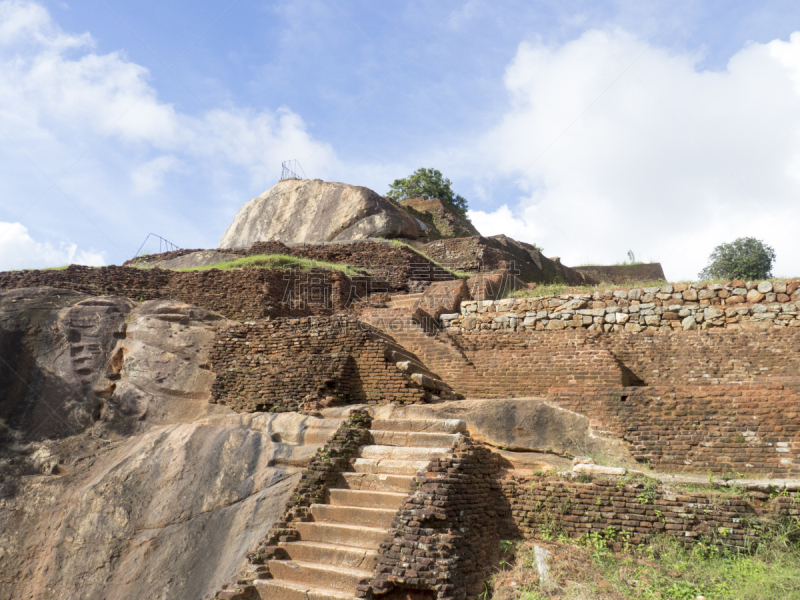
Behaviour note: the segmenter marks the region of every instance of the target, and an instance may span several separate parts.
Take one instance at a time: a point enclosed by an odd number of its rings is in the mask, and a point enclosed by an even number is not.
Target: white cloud
[[[547,255],[560,255],[565,264],[608,263],[623,261],[631,248],[639,258],[661,260],[670,279],[695,277],[715,245],[743,236],[755,236],[776,247],[776,274],[800,275],[800,170],[800,33],[793,34],[790,40],[748,45],[731,58],[724,72],[697,71],[699,57],[672,53],[653,47],[630,33],[619,31],[590,31],[563,46],[522,43],[504,76],[511,107],[499,122],[478,144],[482,160],[491,155],[494,168],[508,180],[521,179],[493,204],[473,213],[478,227],[484,234],[505,233],[543,246]],[[508,201],[519,194],[519,205]]]
[[[18,223],[0,223],[0,271],[62,266],[69,264],[80,264],[94,266],[105,265],[104,253],[93,250],[78,250],[77,244],[61,242],[56,248],[49,242],[37,242],[30,236],[26,227]]]
[[[286,107],[198,106],[198,112],[190,113],[160,99],[153,84],[156,78],[144,67],[131,61],[122,52],[96,53],[91,35],[64,33],[46,9],[33,2],[10,0],[0,12],[0,127],[11,141],[0,135],[0,160],[7,166],[0,174],[0,220],[22,220],[35,231],[58,231],[82,245],[99,238],[117,263],[128,257],[151,230],[191,247],[214,244],[239,206],[277,181],[282,160],[314,156],[306,167],[320,178],[328,176],[340,165],[330,145],[313,139],[301,118]],[[57,183],[72,203],[55,188],[47,211],[24,213],[47,187],[69,169],[67,175]]]
[[[170,155],[163,155],[137,167],[131,174],[134,193],[138,195],[144,195],[152,193],[159,189],[163,183],[164,177],[170,172],[178,171],[181,167],[181,161],[175,157]]]

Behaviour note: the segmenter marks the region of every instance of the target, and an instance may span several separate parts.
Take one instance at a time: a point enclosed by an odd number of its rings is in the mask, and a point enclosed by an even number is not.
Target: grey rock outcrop
[[[363,239],[372,237],[417,239],[420,235],[420,225],[412,216],[368,188],[318,180],[287,179],[280,182],[259,196],[247,202],[240,210],[220,241],[219,248],[245,248],[256,242],[278,240],[286,243],[297,242],[325,242]]]

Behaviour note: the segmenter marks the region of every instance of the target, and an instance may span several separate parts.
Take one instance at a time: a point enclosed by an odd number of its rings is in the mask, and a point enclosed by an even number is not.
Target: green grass
[[[635,555],[596,554],[593,559],[609,582],[627,599],[645,599],[661,597],[692,600],[698,596],[705,596],[707,600],[779,600],[800,599],[800,546],[790,541],[790,535],[784,530],[761,543],[752,554],[738,554],[719,546],[699,544],[691,550],[684,549],[675,538],[664,536],[637,553],[640,563]]]
[[[668,281],[658,280],[656,281],[632,281],[619,285],[608,283],[603,283],[594,285],[578,286],[572,286],[564,283],[542,284],[533,289],[525,288],[507,292],[504,297],[507,298],[524,298],[568,294],[591,294],[597,291],[603,292],[608,289],[622,289],[652,287],[667,285]]]
[[[249,268],[260,268],[271,269],[291,267],[298,267],[304,270],[315,268],[334,269],[350,274],[368,273],[367,269],[362,269],[344,264],[331,263],[278,254],[265,254],[244,257],[234,260],[217,263],[213,265],[174,269],[181,272],[198,271],[204,271],[213,269],[226,270]],[[148,268],[146,265],[140,268]]]
[[[797,523],[773,527],[750,553],[738,553],[723,546],[700,542],[690,549],[683,548],[676,537],[664,535],[653,538],[650,543],[616,553],[608,549],[605,535],[595,534],[578,540],[580,548],[566,539],[549,544],[539,541],[524,542],[513,550],[514,560],[507,562],[491,581],[490,587],[496,600],[542,600],[553,597],[575,600],[653,600],[657,599],[692,600],[702,595],[708,600],[800,600],[800,545],[798,541],[798,527]],[[533,558],[533,545],[546,545],[556,558],[550,562],[556,585],[546,590],[541,588]],[[727,533],[720,529],[716,535],[724,537]]]
[[[69,265],[64,265],[56,267],[48,267],[40,269],[41,270],[65,270],[71,265],[67,264]]]
[[[412,246],[408,244],[395,239],[391,241],[393,246],[405,246],[420,256],[431,262],[438,267],[446,271],[457,278],[467,279],[474,274],[453,270],[448,268]]]

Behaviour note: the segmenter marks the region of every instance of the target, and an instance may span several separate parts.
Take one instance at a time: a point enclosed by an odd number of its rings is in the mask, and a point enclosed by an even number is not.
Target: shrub
[[[772,265],[775,259],[775,250],[763,242],[751,237],[737,239],[733,242],[717,246],[709,257],[709,264],[699,274],[700,279],[734,279],[753,280],[766,279],[771,276]]]

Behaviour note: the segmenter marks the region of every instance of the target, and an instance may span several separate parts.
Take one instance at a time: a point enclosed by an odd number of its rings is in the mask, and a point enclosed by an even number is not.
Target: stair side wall
[[[510,506],[504,499],[498,477],[500,470],[499,456],[468,439],[458,445],[449,456],[432,461],[425,472],[417,475],[411,487],[412,491],[398,512],[387,538],[381,545],[380,555],[371,583],[358,586],[356,596],[360,598],[394,597],[399,591],[403,594],[423,590],[434,592],[439,600],[454,599],[477,599],[484,590],[484,583],[499,561],[500,540],[513,529]]]
[[[211,368],[217,374],[212,389],[212,401],[230,406],[238,411],[279,411],[316,410],[322,407],[366,403],[393,402],[405,404],[426,402],[426,391],[409,375],[399,370],[394,362],[387,358],[386,341],[377,338],[352,317],[336,316],[331,318],[307,319],[280,319],[239,324],[221,333],[216,340],[211,355]]]

